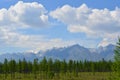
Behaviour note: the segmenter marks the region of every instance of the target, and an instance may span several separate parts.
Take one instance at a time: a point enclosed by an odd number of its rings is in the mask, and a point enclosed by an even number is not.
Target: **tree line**
[[[61,60],[63,61],[59,60],[53,60],[50,58],[51,59],[47,59],[44,57],[40,62],[38,59],[34,59],[34,61],[33,62],[29,61],[26,61],[25,57],[23,60],[16,61],[12,59],[9,62],[6,58],[3,63],[0,63],[0,74],[5,74],[5,77],[7,77],[7,74],[11,74],[11,77],[14,77],[15,73],[19,73],[26,74],[33,73],[35,75],[41,72],[51,73],[49,74],[52,75],[50,74],[54,75],[56,73],[64,73],[68,72],[72,73],[73,72],[77,74],[77,73],[82,72],[110,72],[113,70],[111,69],[113,62],[111,61],[105,61],[104,59],[100,61],[96,62],[90,61],[79,61],[69,60],[70,61]]]

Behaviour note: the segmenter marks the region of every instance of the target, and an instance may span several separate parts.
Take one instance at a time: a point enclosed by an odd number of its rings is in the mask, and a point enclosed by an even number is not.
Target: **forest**
[[[16,79],[20,80],[18,79],[24,80],[24,77],[29,76],[32,74],[32,75],[35,80],[39,80],[40,78],[40,74],[44,75],[41,77],[44,78],[53,79],[56,75],[59,76],[61,74],[68,74],[68,72],[71,76],[78,77],[80,73],[85,74],[86,72],[90,74],[95,75],[97,73],[101,73],[102,71],[103,75],[105,73],[109,73],[107,72],[111,73],[112,70],[111,69],[113,62],[111,61],[105,61],[104,59],[100,61],[96,62],[90,61],[77,61],[71,60],[67,61],[63,60],[58,60],[47,59],[44,56],[43,60],[39,61],[38,59],[34,59],[34,61],[33,62],[27,61],[26,62],[25,58],[22,60],[16,61],[11,59],[9,62],[6,58],[3,63],[0,63],[0,71],[1,77],[7,80],[9,79],[7,78],[18,80]],[[18,76],[19,74],[19,77],[16,78],[16,76]],[[21,75],[23,76],[20,77],[20,75]],[[74,80],[76,80],[75,78]]]

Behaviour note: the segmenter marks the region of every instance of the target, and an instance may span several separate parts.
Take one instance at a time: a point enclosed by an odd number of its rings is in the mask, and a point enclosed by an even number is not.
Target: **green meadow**
[[[5,77],[5,74],[1,74],[0,76],[0,80],[110,80],[111,76],[112,78],[112,73],[108,72],[94,72],[96,73],[90,72],[79,72],[78,74],[74,73],[68,73],[70,72],[62,73],[56,73],[51,75],[51,74],[43,72],[42,72],[38,74],[37,73],[35,77],[35,75],[31,73],[27,74],[16,73],[11,75],[12,74],[7,74],[7,77]]]

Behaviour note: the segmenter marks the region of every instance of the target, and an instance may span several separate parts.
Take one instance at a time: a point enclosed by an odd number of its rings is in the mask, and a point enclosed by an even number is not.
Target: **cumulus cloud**
[[[59,47],[63,47],[68,46],[76,43],[74,41],[70,41],[69,39],[69,41],[65,41],[59,38],[56,38],[50,39],[45,36],[41,35],[31,35],[21,34],[17,32],[13,31],[8,30],[10,29],[0,28],[0,41],[1,45],[9,46],[7,45],[14,47],[25,48],[29,48],[31,52],[32,51],[37,52],[37,51],[42,50],[50,49],[54,47],[56,48]]]
[[[36,51],[49,49],[55,47],[62,47],[78,43],[85,45],[87,45],[84,43],[93,43],[90,45],[94,44],[94,42],[89,40],[83,41],[77,40],[71,40],[65,41],[60,38],[56,38],[50,39],[42,35],[38,34],[39,35],[34,35],[24,34],[18,33],[16,29],[23,28],[38,27],[45,27],[49,25],[48,14],[47,10],[45,9],[43,5],[36,2],[29,3],[25,3],[22,1],[17,1],[19,2],[7,9],[4,8],[0,9],[0,43],[6,45],[8,45],[16,47],[29,48],[32,50]],[[111,11],[108,9],[94,9],[90,8],[85,4],[84,4],[79,7],[72,7],[68,5],[65,5],[62,7],[50,12],[50,16],[62,22],[67,25],[68,32],[69,31],[73,33],[79,32],[82,33],[86,33],[87,36],[97,37],[101,37],[103,40],[97,45],[104,45],[102,46],[112,43],[114,43],[116,39],[120,33],[120,9],[118,8],[114,8],[116,9]],[[15,28],[15,29],[11,29],[11,28]]]
[[[10,9],[4,9],[6,8],[0,9],[0,26],[10,26],[14,27],[12,26],[17,27],[44,27],[49,25],[48,16],[46,14],[47,12],[43,5],[36,2],[29,3],[25,3],[22,1],[18,1],[18,3],[17,3],[9,8]]]
[[[50,39],[40,34],[37,35],[24,34],[18,32],[19,28],[25,29],[23,28],[38,27],[44,27],[49,26],[48,13],[46,9],[45,9],[43,5],[36,2],[29,3],[25,3],[22,1],[17,1],[19,2],[7,9],[4,8],[0,9],[0,41],[1,45],[3,45],[11,47],[28,48],[31,50],[32,50],[36,51],[49,49],[55,47],[60,47],[67,46],[71,44],[74,44],[74,41],[65,41],[61,39],[57,38]]]
[[[105,8],[106,9],[94,9],[90,8],[85,4],[84,4],[79,7],[75,8],[76,7],[72,7],[68,5],[64,5],[64,6],[55,10],[50,13],[51,16],[59,21],[60,21],[68,25],[68,30],[71,32],[83,32],[87,34],[88,35],[94,35],[94,36],[98,35],[102,36],[102,35],[110,33],[111,34],[120,32],[119,29],[120,31],[120,10],[119,8],[115,8],[117,9],[111,11]]]
[[[115,45],[118,40],[118,37],[119,33],[115,33],[111,34],[108,34],[104,35],[104,37],[100,42],[98,45],[99,48],[101,46],[104,47],[110,44],[114,44]]]
[[[82,6],[75,8],[77,7],[68,6],[70,5],[65,5],[62,7],[50,12],[50,16],[51,16],[59,21],[60,21],[67,25],[68,27],[67,26],[68,31],[72,32],[73,33],[85,33],[87,36],[92,37],[98,37],[103,38],[102,42],[109,42],[111,43],[116,40],[115,39],[116,37],[117,39],[120,33],[120,8],[117,8],[117,6],[114,10],[110,10],[106,8],[104,9],[94,9],[90,8],[85,4],[80,5]],[[102,43],[101,41],[100,45]],[[112,41],[109,41],[110,40]]]

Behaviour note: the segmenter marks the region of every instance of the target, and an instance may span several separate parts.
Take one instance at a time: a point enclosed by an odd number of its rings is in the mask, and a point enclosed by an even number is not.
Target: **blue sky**
[[[109,44],[115,44],[120,33],[120,5],[120,1],[118,0],[69,0],[1,0],[0,3],[0,54],[4,53],[23,52],[36,52],[40,50],[44,50],[53,48],[54,47],[64,47],[69,46],[75,44],[79,44],[83,46],[91,48],[95,48],[99,46],[105,46]]]
[[[103,9],[103,8],[114,9],[117,5],[119,8],[120,4],[119,6],[120,1],[118,0],[96,0],[98,1],[94,0],[90,0],[92,1],[86,0],[48,0],[50,1],[46,0],[1,0],[0,3],[0,8],[8,8],[12,5],[15,5],[18,1],[31,2],[37,2],[44,5],[45,7],[48,11],[56,9],[58,7],[62,7],[64,5],[68,4],[75,7],[78,7],[84,3],[88,5],[88,6],[92,8],[96,8]]]

